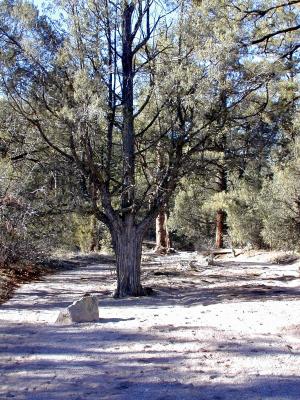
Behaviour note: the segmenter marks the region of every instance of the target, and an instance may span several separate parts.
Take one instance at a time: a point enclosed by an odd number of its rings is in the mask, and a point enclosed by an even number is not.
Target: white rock
[[[56,321],[57,324],[70,324],[74,322],[89,322],[98,321],[99,319],[98,301],[96,296],[91,296],[87,295],[89,296],[85,296],[74,302],[64,310],[60,312]]]

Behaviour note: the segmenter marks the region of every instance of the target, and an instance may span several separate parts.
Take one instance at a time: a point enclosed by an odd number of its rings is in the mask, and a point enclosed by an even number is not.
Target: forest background
[[[4,266],[43,259],[57,251],[115,251],[117,258],[118,282],[116,295],[143,294],[140,282],[140,260],[143,239],[156,240],[156,252],[167,253],[171,247],[199,250],[215,247],[238,247],[300,250],[300,196],[299,31],[300,26],[299,1],[268,0],[250,1],[229,0],[215,1],[111,1],[105,0],[48,2],[46,8],[29,2],[5,0],[0,2],[0,74],[1,84],[0,119],[0,263]]]

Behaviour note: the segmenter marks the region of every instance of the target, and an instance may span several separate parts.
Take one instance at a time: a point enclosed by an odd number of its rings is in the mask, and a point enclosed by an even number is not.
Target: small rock
[[[92,296],[88,295],[89,296],[85,296],[74,302],[64,310],[60,312],[56,321],[57,324],[70,324],[76,322],[78,323],[83,322],[91,322],[98,321],[99,319],[98,301],[96,296]]]

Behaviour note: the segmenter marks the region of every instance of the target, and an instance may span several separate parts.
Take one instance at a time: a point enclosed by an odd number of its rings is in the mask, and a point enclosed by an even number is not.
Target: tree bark
[[[216,217],[216,239],[215,246],[218,250],[219,249],[224,247],[224,233],[225,227],[226,213],[221,209],[220,208],[217,212]]]
[[[216,235],[215,246],[218,250],[224,247],[224,236],[226,229],[226,212],[221,208],[217,210],[216,215]],[[227,191],[227,172],[226,165],[219,165],[219,169],[217,177],[217,191],[221,193]]]
[[[100,245],[99,224],[97,219],[94,215],[92,218],[92,231],[91,238],[90,251],[94,252],[95,251],[99,251],[100,249]]]
[[[122,129],[123,143],[123,149],[122,153],[123,157],[123,187],[121,199],[121,205],[123,209],[129,209],[133,206],[135,198],[135,147],[134,116],[133,96],[134,98],[133,83],[134,73],[133,69],[132,32],[132,17],[135,7],[134,3],[126,2],[124,4],[122,33],[122,72],[123,76],[122,89],[122,105],[123,125]]]
[[[116,258],[117,280],[117,288],[114,297],[119,298],[129,296],[141,296],[146,294],[141,284],[141,265],[142,243],[143,236],[137,227],[129,223],[124,224],[122,229],[115,233],[113,243],[114,243]]]
[[[156,243],[155,252],[159,254],[166,254],[170,252],[171,244],[170,237],[167,225],[167,219],[168,221],[167,213],[165,207],[162,207],[159,212],[156,218]]]

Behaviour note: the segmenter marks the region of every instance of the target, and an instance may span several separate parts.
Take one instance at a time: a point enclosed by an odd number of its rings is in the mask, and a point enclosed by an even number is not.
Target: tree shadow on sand
[[[201,342],[197,351],[189,355],[194,361],[193,368],[186,369],[187,354],[168,350],[143,352],[137,346],[159,343],[168,345],[168,338],[156,334],[125,332],[97,327],[86,331],[77,325],[70,328],[51,326],[41,326],[23,325],[21,331],[16,324],[0,328],[2,340],[0,347],[1,362],[0,389],[0,398],[6,399],[11,398],[30,400],[61,400],[62,398],[83,400],[106,399],[133,400],[141,399],[146,400],[179,399],[194,400],[255,400],[259,399],[278,400],[299,400],[300,386],[300,378],[295,376],[272,376],[250,373],[245,382],[237,384],[229,380],[222,364],[216,364],[213,370],[209,364],[202,366],[207,354],[224,353],[224,358],[239,354],[257,358],[261,354],[272,356],[277,352],[269,347],[267,342],[262,346],[260,337],[255,341],[242,343],[228,342]],[[283,355],[288,355],[290,350],[286,348],[277,350]],[[199,383],[189,383],[191,377],[196,377]],[[214,350],[205,350],[213,346]],[[177,344],[184,340],[178,339]],[[199,364],[203,369],[199,370]]]

